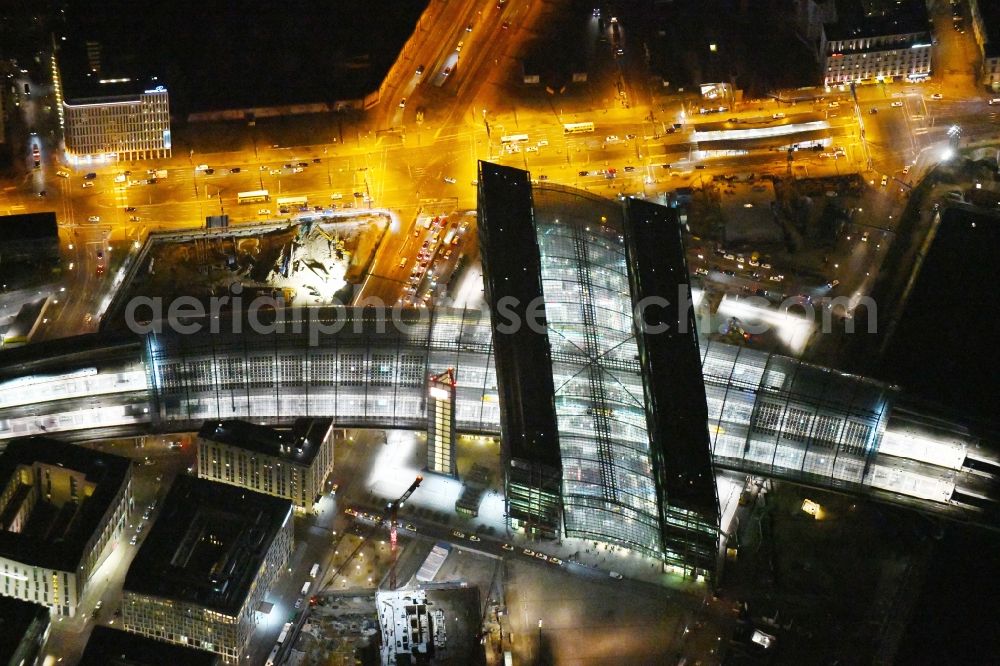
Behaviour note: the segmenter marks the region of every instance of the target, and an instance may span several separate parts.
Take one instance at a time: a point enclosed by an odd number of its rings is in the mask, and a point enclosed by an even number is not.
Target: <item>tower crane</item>
[[[388,504],[384,515],[386,520],[388,520],[390,529],[391,563],[389,579],[390,591],[394,591],[396,587],[397,534],[398,518],[398,510],[403,504],[421,484],[423,480],[422,476],[418,475],[413,482],[401,496]]]

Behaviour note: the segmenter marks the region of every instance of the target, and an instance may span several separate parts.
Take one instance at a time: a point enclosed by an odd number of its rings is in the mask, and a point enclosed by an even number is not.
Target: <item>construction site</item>
[[[334,220],[301,219],[294,221],[194,232],[152,234],[131,262],[121,288],[110,304],[104,317],[105,322],[121,322],[128,302],[138,298],[168,300],[182,293],[208,304],[212,298],[239,292],[245,304],[258,295],[284,300],[284,305],[302,307],[350,302],[390,223],[388,215],[372,213]]]

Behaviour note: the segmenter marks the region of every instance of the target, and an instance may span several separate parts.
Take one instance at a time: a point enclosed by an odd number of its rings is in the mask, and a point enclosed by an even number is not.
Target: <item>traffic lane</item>
[[[455,547],[493,557],[499,558],[514,556],[524,560],[556,567],[565,568],[566,561],[533,549],[496,539],[483,532],[470,532],[431,523],[413,516],[412,511],[410,516],[400,519],[397,525],[397,532],[434,541],[444,541]],[[354,505],[343,510],[354,522],[374,527],[389,532],[389,526],[378,518],[383,509]],[[350,515],[347,511],[355,511],[358,515]]]

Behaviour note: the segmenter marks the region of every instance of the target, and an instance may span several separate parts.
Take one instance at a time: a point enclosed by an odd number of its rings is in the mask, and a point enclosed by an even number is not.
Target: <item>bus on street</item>
[[[527,142],[529,138],[529,134],[515,134],[511,135],[505,135],[501,137],[501,144],[512,144],[523,143]]]
[[[265,202],[269,201],[269,194],[268,190],[258,190],[254,191],[238,192],[237,199],[239,204],[255,203],[260,202]]]
[[[279,197],[275,200],[279,207],[299,206],[299,207],[307,205],[307,196],[289,196],[287,197]]]
[[[569,134],[590,133],[595,131],[595,126],[593,122],[580,122],[578,123],[568,123],[564,124],[564,133]]]

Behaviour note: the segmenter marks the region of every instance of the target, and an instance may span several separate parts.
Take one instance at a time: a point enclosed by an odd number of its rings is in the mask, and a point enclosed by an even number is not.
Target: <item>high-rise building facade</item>
[[[101,98],[86,98],[62,102],[62,109],[66,155],[71,163],[78,164],[98,160],[111,160],[128,161],[169,158],[171,154],[171,139],[169,97],[166,87],[158,86],[132,95],[118,95]]]
[[[921,80],[931,75],[931,56],[933,41],[930,33],[927,12],[922,0],[905,0],[875,9],[866,7],[861,0],[841,0],[837,2],[838,22],[824,25],[821,53],[824,59],[824,81],[827,86],[846,84],[872,84],[902,79],[913,81]]]
[[[719,519],[696,332],[678,306],[663,314],[673,333],[647,337],[635,313],[640,304],[654,298],[677,303],[677,289],[690,290],[675,211],[636,200],[624,206],[580,191],[552,186],[532,188],[527,172],[481,162],[479,227],[487,301],[491,308],[501,416],[501,439],[510,526],[542,537],[563,536],[615,542],[696,574],[710,574],[714,567]]]
[[[334,465],[334,441],[332,419],[303,419],[297,419],[290,430],[258,425],[243,420],[214,421],[206,422],[198,433],[196,470],[201,477],[287,499],[299,510],[311,508],[323,492],[325,482]]]
[[[127,459],[44,438],[38,437],[9,442],[0,459],[0,594],[47,606],[55,616],[74,616],[88,581],[109,544],[121,536],[131,505],[131,464]]]
[[[428,402],[427,451],[426,458],[428,471],[449,476],[457,476],[455,456],[455,416],[456,384],[453,368],[442,373],[430,376],[428,382]]]
[[[258,608],[275,579],[280,575],[292,552],[293,536],[292,507],[290,501],[189,476],[176,477],[155,523],[129,569],[123,588],[122,615],[124,629],[145,636],[216,653],[233,665],[241,659],[261,618]]]

